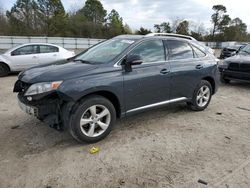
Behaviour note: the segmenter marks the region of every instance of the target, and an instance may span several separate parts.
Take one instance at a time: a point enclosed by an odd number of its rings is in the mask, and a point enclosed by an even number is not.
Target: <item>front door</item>
[[[140,55],[144,62],[140,65],[133,66],[131,72],[124,72],[124,94],[125,98],[126,110],[128,112],[138,111],[142,109],[147,108],[158,103],[163,102],[169,100],[170,86],[170,82],[169,75],[170,67],[166,60],[166,54],[164,46],[162,40],[155,39],[151,40],[145,41],[141,43],[132,50],[128,54]]]
[[[19,48],[11,52],[9,58],[11,62],[17,71],[26,69],[30,67],[38,65],[39,61],[39,55],[38,46],[36,45],[28,45]]]

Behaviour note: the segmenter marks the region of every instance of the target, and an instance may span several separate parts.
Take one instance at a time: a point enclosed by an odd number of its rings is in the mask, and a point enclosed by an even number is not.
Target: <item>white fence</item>
[[[72,49],[76,50],[81,49],[85,49],[90,47],[100,42],[105,39],[100,39],[80,38],[73,38],[53,37],[38,37],[18,36],[0,36],[0,49],[9,49],[20,44],[29,43],[50,43],[58,45],[63,47],[67,49]],[[203,42],[205,45],[210,47],[214,49],[219,49],[232,45],[239,44],[241,43],[235,42]]]
[[[58,45],[63,47],[67,49],[76,49],[74,50],[81,49],[85,49],[90,47],[102,41],[104,39],[99,39],[79,38],[73,38],[53,37],[36,37],[16,36],[0,36],[0,49],[9,49],[15,46],[26,43],[50,43]]]

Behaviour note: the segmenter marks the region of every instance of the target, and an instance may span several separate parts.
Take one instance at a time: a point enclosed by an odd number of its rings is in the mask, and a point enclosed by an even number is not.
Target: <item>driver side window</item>
[[[21,47],[17,49],[12,52],[11,53],[12,56],[22,55],[37,54],[39,50],[38,51],[38,46],[36,45],[30,45],[22,47]]]
[[[132,55],[140,55],[143,61],[143,63],[148,63],[161,62],[165,61],[165,55],[164,48],[162,40],[149,40],[151,41],[147,41],[143,42],[133,49],[129,54]]]

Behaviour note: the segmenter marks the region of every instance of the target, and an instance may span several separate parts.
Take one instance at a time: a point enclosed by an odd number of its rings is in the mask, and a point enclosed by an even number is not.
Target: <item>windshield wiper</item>
[[[93,64],[90,62],[85,60],[79,59],[74,59],[73,62],[81,61],[79,62],[87,64]]]

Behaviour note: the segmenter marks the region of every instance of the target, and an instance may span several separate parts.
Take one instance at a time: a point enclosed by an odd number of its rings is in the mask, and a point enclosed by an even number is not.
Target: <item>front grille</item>
[[[26,91],[30,86],[31,84],[26,83],[20,80],[18,80],[15,84],[13,91],[13,92],[17,92],[22,93]]]
[[[234,71],[245,72],[249,72],[250,74],[250,64],[244,63],[230,63],[228,69]]]

